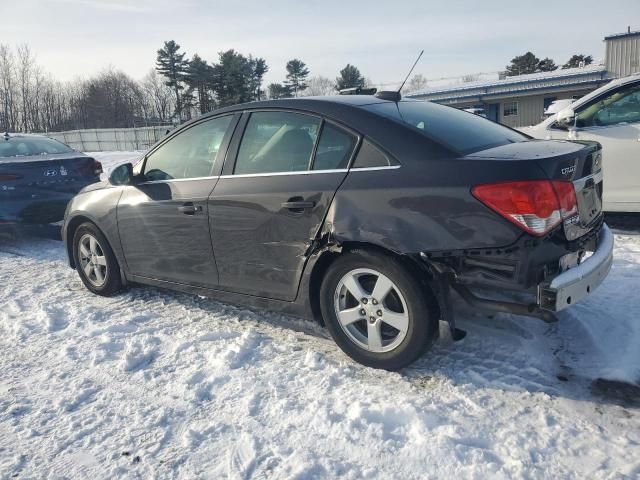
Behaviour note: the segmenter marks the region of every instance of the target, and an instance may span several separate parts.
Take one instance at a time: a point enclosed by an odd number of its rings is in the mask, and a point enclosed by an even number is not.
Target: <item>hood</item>
[[[100,190],[108,188],[114,188],[116,187],[112,185],[106,180],[101,180],[103,181],[96,182],[89,185],[80,190],[79,194],[86,193],[98,190]]]

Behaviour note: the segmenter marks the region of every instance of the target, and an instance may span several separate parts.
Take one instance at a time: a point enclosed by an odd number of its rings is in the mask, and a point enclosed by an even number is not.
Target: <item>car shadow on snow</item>
[[[16,241],[27,241],[30,239],[37,238],[55,240],[61,241],[61,224],[7,224],[0,226],[0,242],[4,241],[9,242]]]
[[[576,337],[583,346],[593,341],[585,333],[573,328],[571,314],[561,312],[558,324],[547,324],[537,319],[506,314],[489,314],[475,310],[467,305],[458,297],[454,305],[458,326],[469,333],[462,341],[454,342],[451,338],[447,324],[440,322],[440,338],[431,349],[413,364],[398,372],[407,380],[419,388],[428,388],[434,378],[445,378],[457,386],[479,389],[541,393],[554,397],[561,397],[590,402],[640,408],[640,384],[632,384],[589,376],[581,367],[588,358],[589,348],[577,352],[573,347]],[[210,299],[152,287],[132,285],[122,296],[129,296],[130,301],[146,302],[152,299],[175,302],[184,308],[214,317],[229,317],[230,313],[241,322],[246,322],[246,328],[260,331],[260,324],[301,333],[308,347],[323,354],[330,363],[351,362],[331,340],[326,330],[314,322],[278,313],[268,313],[256,309],[226,304]],[[42,260],[64,259],[62,243],[49,241],[59,239],[59,226],[49,226],[45,228],[29,228],[9,233],[0,233],[0,252]],[[366,369],[353,363],[354,367]]]
[[[440,322],[440,338],[431,349],[413,364],[398,373],[418,388],[428,388],[434,378],[445,378],[457,386],[469,387],[473,390],[482,389],[536,393],[593,403],[617,405],[626,408],[640,408],[640,385],[590,377],[580,370],[580,360],[571,349],[562,327],[562,317],[558,324],[547,324],[537,319],[505,314],[493,315],[475,311],[469,307],[457,298],[454,308],[460,311],[458,325],[469,333],[463,341],[453,342],[447,324]],[[356,364],[346,357],[333,342],[326,330],[315,322],[277,313],[266,313],[257,309],[223,303],[214,300],[147,286],[134,286],[128,290],[133,299],[149,300],[149,296],[173,300],[189,311],[198,310],[213,317],[229,316],[230,312],[250,329],[259,331],[262,324],[301,334],[297,341],[306,340],[306,346],[323,355],[327,361],[337,365],[347,361],[357,368],[368,368]],[[571,366],[564,360],[573,356]]]

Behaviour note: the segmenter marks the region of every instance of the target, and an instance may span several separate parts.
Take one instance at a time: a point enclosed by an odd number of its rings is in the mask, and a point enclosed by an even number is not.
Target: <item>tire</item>
[[[360,250],[343,254],[330,265],[323,279],[320,292],[320,305],[323,318],[332,338],[346,354],[359,363],[370,367],[391,370],[396,370],[408,365],[421,356],[439,336],[439,322],[430,306],[430,297],[423,282],[408,269],[391,257],[380,253]],[[383,298],[375,298],[379,292],[389,291]],[[358,300],[351,290],[357,291],[364,296]]]
[[[106,238],[94,223],[87,222],[82,224],[75,230],[73,238],[73,246],[74,264],[79,275],[86,288],[95,294],[103,296],[112,296],[123,288],[120,273],[120,268],[114,253]],[[91,255],[87,258],[87,252]]]

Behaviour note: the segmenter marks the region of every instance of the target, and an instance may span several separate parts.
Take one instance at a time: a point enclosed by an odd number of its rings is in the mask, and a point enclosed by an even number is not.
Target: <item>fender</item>
[[[71,245],[73,238],[69,238],[69,227],[74,228],[81,223],[80,219],[85,219],[95,224],[105,236],[115,255],[122,270],[126,271],[126,260],[121,246],[117,223],[117,205],[122,194],[122,187],[109,187],[92,191],[90,195],[79,194],[72,199],[68,206],[62,229],[62,235],[71,268],[75,268]]]

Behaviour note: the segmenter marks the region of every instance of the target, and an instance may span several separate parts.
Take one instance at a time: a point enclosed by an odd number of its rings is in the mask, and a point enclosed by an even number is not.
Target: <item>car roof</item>
[[[371,95],[334,95],[336,96],[305,97],[258,101],[235,105],[215,110],[184,123],[173,130],[171,136],[197,123],[226,114],[239,114],[245,111],[277,109],[296,111],[322,117],[365,137],[384,149],[393,156],[403,156],[403,152],[411,148],[412,141],[422,148],[426,137],[418,131],[411,130],[408,125],[366,107],[370,105],[397,105],[393,101],[381,99]],[[404,99],[400,103],[431,103],[423,100]]]
[[[6,132],[1,134],[0,135],[0,139],[3,139],[7,137],[11,139],[12,138],[24,138],[33,139],[33,138],[37,139],[38,138],[49,139],[51,138],[43,135],[34,134],[20,133],[10,133]]]
[[[374,104],[393,103],[393,101],[382,99],[372,95],[333,95],[329,96],[312,96],[293,98],[273,99],[249,102],[234,105],[215,110],[198,118],[202,118],[230,112],[264,108],[287,108],[309,110],[313,111],[317,108],[319,113],[327,110],[332,105],[342,109],[341,107],[361,107]],[[421,100],[409,99],[402,99],[401,102],[415,102]]]

